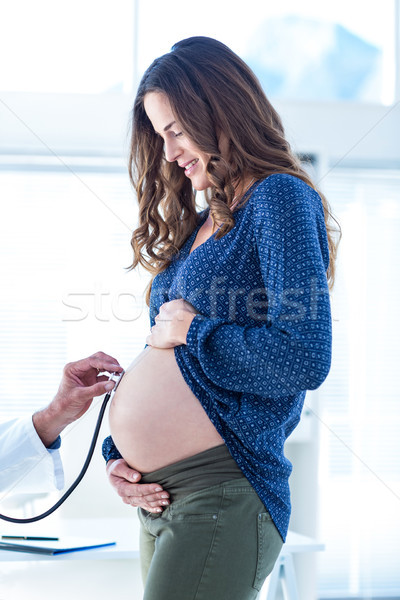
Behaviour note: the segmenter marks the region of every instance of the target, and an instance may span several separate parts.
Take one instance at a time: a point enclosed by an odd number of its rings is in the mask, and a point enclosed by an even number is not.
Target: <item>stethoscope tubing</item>
[[[21,524],[32,523],[43,519],[49,516],[59,508],[73,492],[82,480],[86,473],[92,459],[103,419],[107,405],[122,378],[124,372],[123,370],[114,389],[107,393],[104,398],[100,409],[92,439],[85,462],[78,476],[68,489],[54,505],[46,511],[36,516],[28,518],[19,518],[11,517],[6,515],[0,514],[0,519],[13,523]],[[114,374],[110,375],[111,380]]]

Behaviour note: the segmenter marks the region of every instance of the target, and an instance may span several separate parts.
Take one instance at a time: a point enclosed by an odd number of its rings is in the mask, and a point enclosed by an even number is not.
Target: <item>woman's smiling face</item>
[[[171,106],[168,97],[162,92],[148,92],[144,99],[144,107],[147,115],[156,133],[162,137],[164,141],[164,147],[165,157],[168,162],[177,162],[178,166],[184,169],[185,174],[191,181],[193,188],[199,191],[204,190],[212,185],[207,175],[206,169],[210,156],[199,149],[183,130],[181,126],[173,114]]]

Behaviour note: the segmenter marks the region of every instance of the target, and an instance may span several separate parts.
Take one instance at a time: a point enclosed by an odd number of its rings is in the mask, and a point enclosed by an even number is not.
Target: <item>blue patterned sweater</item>
[[[200,214],[200,222],[168,268],[154,278],[150,302],[150,320],[152,325],[162,303],[182,297],[192,304],[198,312],[188,331],[187,344],[175,347],[176,361],[186,382],[203,406],[212,422],[224,440],[231,454],[260,497],[285,540],[290,516],[290,494],[288,480],[292,467],[284,455],[284,442],[299,422],[306,390],[317,388],[328,375],[331,359],[331,315],[326,273],[329,262],[329,254],[322,202],[317,193],[300,179],[289,175],[277,174],[253,185],[245,205],[234,212],[235,227],[222,238],[216,239],[214,234],[190,253],[198,230],[208,217],[208,208]],[[120,456],[110,437],[103,444],[103,453],[106,460]]]

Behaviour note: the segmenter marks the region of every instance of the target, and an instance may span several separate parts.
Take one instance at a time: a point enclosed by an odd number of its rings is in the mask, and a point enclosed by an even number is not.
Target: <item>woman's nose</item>
[[[174,138],[170,139],[166,139],[164,147],[165,157],[168,162],[173,162],[177,160],[180,155],[182,151],[182,149],[181,149],[177,138]]]

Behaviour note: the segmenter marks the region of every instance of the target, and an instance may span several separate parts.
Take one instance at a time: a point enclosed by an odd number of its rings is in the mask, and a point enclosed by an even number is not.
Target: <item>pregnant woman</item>
[[[223,44],[209,38],[195,37],[176,43],[171,52],[154,61],[140,83],[133,111],[130,171],[139,202],[139,225],[132,235],[133,267],[142,264],[153,276],[148,292],[151,326],[146,347],[128,369],[117,390],[110,408],[111,435],[102,445],[110,479],[126,501],[139,506],[144,600],[253,600],[273,566],[287,534],[290,511],[289,475],[292,467],[284,455],[284,442],[299,422],[306,390],[318,388],[328,374],[331,357],[331,323],[328,284],[333,284],[335,253],[334,229],[327,201],[318,193],[286,141],[281,122],[249,67]],[[195,191],[205,191],[208,209],[196,212]],[[142,473],[141,484],[133,484],[135,472]]]

